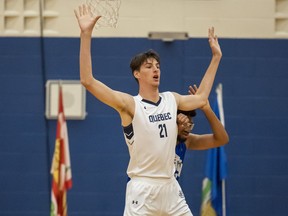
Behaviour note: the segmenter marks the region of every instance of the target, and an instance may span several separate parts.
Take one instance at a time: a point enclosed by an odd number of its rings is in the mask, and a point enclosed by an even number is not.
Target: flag
[[[208,150],[206,165],[205,177],[202,184],[202,197],[201,216],[226,216],[226,208],[225,185],[225,180],[227,176],[227,161],[225,152],[223,146],[211,149]],[[216,89],[216,93],[217,95],[216,100],[212,108],[216,116],[220,119],[221,123],[225,126],[224,117],[224,113],[222,95],[222,84],[219,84]]]
[[[64,113],[62,95],[62,88],[60,83],[59,88],[59,92],[58,115],[57,126],[55,148],[52,163],[51,170],[52,180],[51,199],[51,203],[50,216],[67,216],[67,192],[72,186],[72,177],[70,159],[69,146],[68,137],[68,133],[66,121]]]

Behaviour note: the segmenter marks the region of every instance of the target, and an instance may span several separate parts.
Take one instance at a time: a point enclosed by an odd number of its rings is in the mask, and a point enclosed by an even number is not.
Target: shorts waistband
[[[136,177],[132,177],[131,180],[134,181],[140,181],[147,182],[153,184],[167,184],[172,182],[177,179],[174,178],[176,177],[168,178],[156,178],[146,177],[142,177],[134,176]]]

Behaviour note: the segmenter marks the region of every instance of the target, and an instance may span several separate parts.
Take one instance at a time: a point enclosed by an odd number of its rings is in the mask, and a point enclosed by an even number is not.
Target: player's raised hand
[[[213,56],[216,56],[221,58],[222,56],[222,52],[220,46],[218,42],[218,38],[216,34],[215,36],[215,32],[214,27],[210,27],[212,28],[209,28],[208,33],[209,42]]]
[[[198,88],[196,84],[192,85],[194,86],[189,86],[189,91],[188,89],[189,94],[194,95],[195,95],[198,89]],[[201,108],[200,106],[200,109],[203,110],[211,107],[210,106],[209,100],[207,100],[205,106],[204,104]]]
[[[78,21],[79,26],[81,30],[81,32],[86,33],[92,33],[94,27],[96,23],[101,16],[99,16],[93,17],[90,6],[88,6],[85,4],[78,6],[78,10],[75,9],[74,12],[76,17]]]

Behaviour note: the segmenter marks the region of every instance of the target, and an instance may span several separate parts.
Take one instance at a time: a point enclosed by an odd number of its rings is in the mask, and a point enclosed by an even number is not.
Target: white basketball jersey
[[[177,104],[174,95],[170,92],[160,93],[160,100],[156,103],[151,102],[144,99],[139,95],[134,97],[135,105],[135,110],[134,117],[131,124],[124,128],[124,136],[129,149],[130,159],[127,171],[128,177],[133,178],[134,176],[141,177],[164,178],[172,178],[175,170],[174,162],[176,141],[177,137],[177,126],[176,122],[177,110]]]

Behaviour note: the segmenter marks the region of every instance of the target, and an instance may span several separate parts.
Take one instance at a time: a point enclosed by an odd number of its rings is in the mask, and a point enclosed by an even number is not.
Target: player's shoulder
[[[160,96],[163,97],[174,97],[174,93],[170,91],[167,91],[159,93]]]

